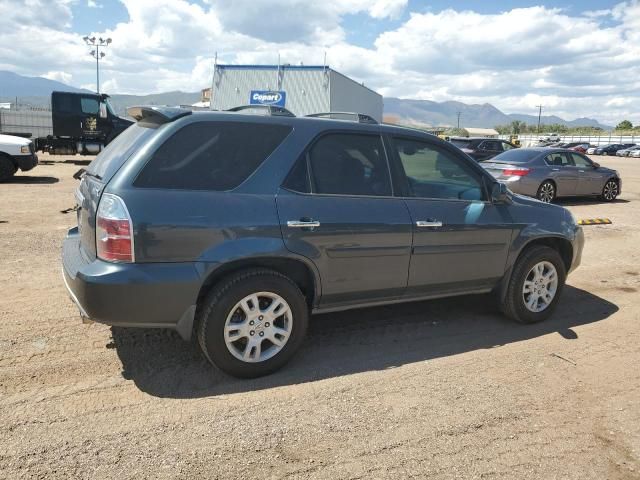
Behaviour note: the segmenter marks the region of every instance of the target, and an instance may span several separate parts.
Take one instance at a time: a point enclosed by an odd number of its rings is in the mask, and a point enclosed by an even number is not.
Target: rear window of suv
[[[247,179],[271,154],[283,141],[291,131],[291,127],[283,125],[230,122],[198,122],[189,124],[178,131],[157,150],[134,182],[135,187],[152,188],[225,191],[234,189]]]
[[[456,139],[451,139],[451,143],[457,147],[463,149],[461,148],[465,148],[470,149],[471,147],[472,141],[470,140]]]
[[[112,141],[106,147],[91,163],[87,169],[88,173],[106,182],[111,178],[131,155],[135,151],[146,142],[148,138],[156,132],[155,129],[143,127],[136,123],[129,127]]]

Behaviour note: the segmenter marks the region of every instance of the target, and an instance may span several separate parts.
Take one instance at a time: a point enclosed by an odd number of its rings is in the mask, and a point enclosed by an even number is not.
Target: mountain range
[[[507,114],[488,103],[471,105],[454,101],[437,102],[425,100],[402,99],[389,97],[384,99],[384,117],[392,117],[404,123],[417,123],[429,126],[456,126],[458,112],[460,112],[460,126],[489,128],[510,123],[515,119],[531,124],[537,124],[537,115],[517,114]],[[50,102],[50,95],[53,90],[89,93],[89,90],[73,87],[60,82],[40,77],[28,77],[5,71],[0,71],[0,102],[15,102],[16,98],[20,104],[36,106],[48,106]],[[167,105],[189,105],[200,101],[200,92],[189,92],[174,91],[147,95],[132,95],[116,94],[110,95],[110,101],[116,112],[123,114],[128,106],[144,104]],[[610,129],[611,127],[601,124],[596,119],[582,118],[568,121],[556,116],[541,116],[541,124],[564,124],[571,127],[582,126],[590,126]]]
[[[457,126],[458,120],[457,116],[460,111],[460,126],[491,128],[495,126],[508,124],[515,120],[523,121],[529,124],[537,124],[538,120],[537,115],[518,114],[519,113],[509,114],[504,113],[489,103],[471,105],[454,101],[437,102],[425,100],[420,100],[389,98],[384,98],[384,114],[388,117],[396,117],[406,122],[412,122],[432,126]],[[598,127],[609,130],[611,127],[601,124],[597,120],[589,118],[580,118],[568,121],[556,116],[542,115],[541,124],[563,124],[571,127],[586,126]]]

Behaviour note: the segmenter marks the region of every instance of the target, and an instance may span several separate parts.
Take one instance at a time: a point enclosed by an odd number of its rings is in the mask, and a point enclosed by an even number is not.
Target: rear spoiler
[[[174,107],[160,106],[133,106],[128,108],[127,109],[127,114],[138,122],[143,123],[158,125],[171,122],[175,120],[191,114],[192,112],[190,109]]]

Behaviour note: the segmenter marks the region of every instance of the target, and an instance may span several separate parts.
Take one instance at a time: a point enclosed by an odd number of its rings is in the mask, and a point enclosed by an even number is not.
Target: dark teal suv
[[[128,112],[138,121],[112,142],[88,167],[77,190],[78,226],[70,230],[64,242],[62,260],[65,283],[83,318],[115,326],[173,328],[186,340],[195,334],[206,357],[221,369],[235,376],[250,377],[268,374],[283,365],[302,344],[310,314],[448,296],[493,292],[506,315],[524,324],[548,318],[558,301],[568,272],[579,266],[583,244],[583,232],[565,208],[514,195],[456,147],[421,131],[380,124],[363,115],[296,117],[281,109],[202,112],[156,107],[135,107]]]

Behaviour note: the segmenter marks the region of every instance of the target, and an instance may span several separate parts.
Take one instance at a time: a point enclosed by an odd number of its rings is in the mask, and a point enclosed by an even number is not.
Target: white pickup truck
[[[28,139],[16,136],[0,134],[0,182],[10,179],[18,169],[25,171],[32,170],[38,163],[38,158],[34,151],[34,146],[32,141]]]

